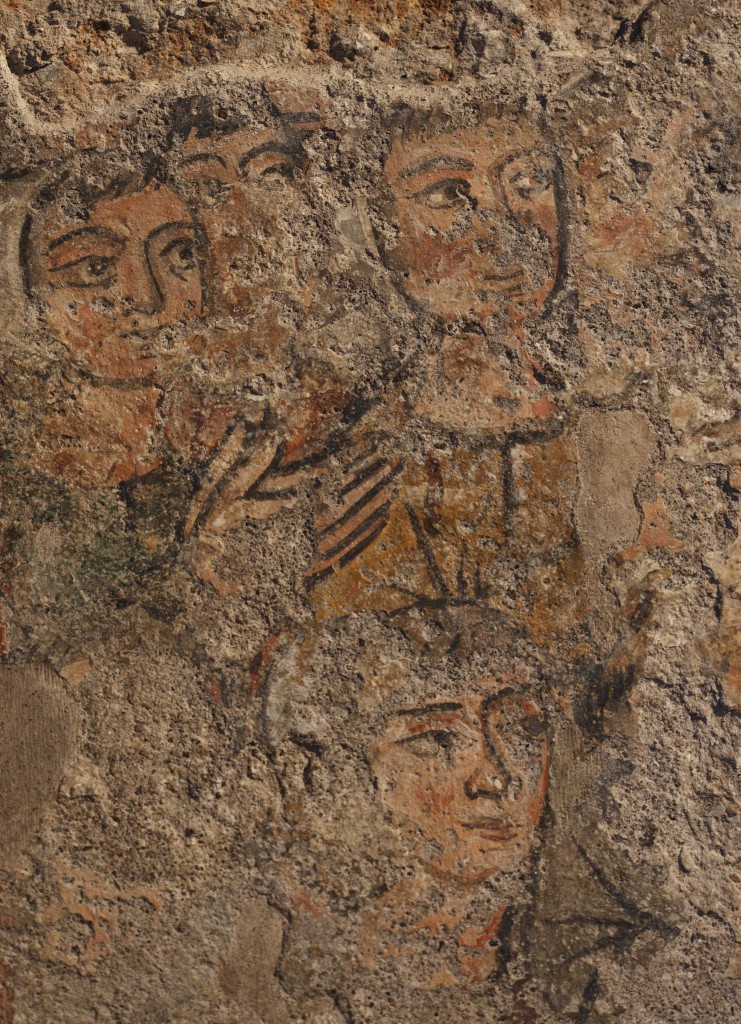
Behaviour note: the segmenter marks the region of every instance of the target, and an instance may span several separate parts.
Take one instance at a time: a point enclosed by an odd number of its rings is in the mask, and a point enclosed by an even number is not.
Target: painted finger
[[[345,517],[332,529],[324,533],[317,542],[317,550],[320,555],[327,555],[332,551],[345,546],[353,535],[362,527],[376,521],[380,512],[389,510],[392,502],[392,497],[385,488],[373,496],[373,500],[364,503],[360,509],[349,517]]]
[[[279,445],[275,438],[266,436],[250,452],[248,461],[233,471],[233,475],[224,482],[213,496],[210,505],[202,516],[204,523],[213,523],[222,512],[226,513],[230,506],[242,497],[267,470],[274,458]]]
[[[341,493],[342,501],[340,506],[318,516],[314,524],[320,536],[335,529],[360,511],[364,505],[372,503],[378,494],[395,480],[403,466],[399,463],[392,465],[382,460],[376,460],[365,469],[360,479],[356,477]]]
[[[360,555],[381,534],[387,523],[387,517],[382,516],[376,521],[367,523],[358,533],[349,538],[347,544],[329,553],[327,557],[316,561],[307,574],[307,582],[310,587],[334,568],[341,567]]]
[[[184,535],[188,536],[192,531],[203,509],[217,485],[224,475],[242,453],[247,430],[245,424],[237,424],[215,455],[210,465],[204,481],[194,499],[184,527]]]

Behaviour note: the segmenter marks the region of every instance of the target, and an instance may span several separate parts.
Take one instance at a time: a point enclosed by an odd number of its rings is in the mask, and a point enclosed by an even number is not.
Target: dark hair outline
[[[84,208],[83,216],[85,220],[89,210],[105,200],[112,200],[142,191],[151,184],[173,188],[172,179],[166,174],[162,160],[150,158],[143,161],[140,168],[129,173],[113,172],[102,186],[91,186],[84,176],[84,168],[75,172],[67,161],[57,173],[43,183],[32,198],[32,208],[25,216],[19,237],[19,259],[24,293],[27,299],[34,300],[35,290],[32,278],[32,236],[35,218],[42,210],[56,202],[67,185],[67,191],[77,193]],[[187,203],[193,219],[199,257],[198,262],[201,284],[201,300],[203,309],[208,310],[210,303],[210,292],[205,257],[208,250],[207,237],[196,211]],[[86,149],[75,155],[77,159],[106,161],[115,160],[118,151],[101,151]]]
[[[459,128],[475,127],[492,118],[501,120],[508,116],[515,117],[525,117],[527,100],[523,97],[514,104],[487,103],[477,107],[470,123],[463,117],[456,117],[439,107],[421,108],[402,103],[393,108],[386,122],[387,133],[390,137],[386,157],[390,151],[394,133],[398,133],[405,142],[430,130],[443,134]],[[528,124],[535,128],[547,144],[548,154],[553,162],[553,186],[557,225],[556,240],[558,248],[556,272],[553,286],[543,304],[543,313],[551,309],[560,295],[565,289],[570,276],[570,254],[571,244],[570,221],[571,210],[569,201],[564,163],[557,146],[553,130],[542,112],[535,118],[528,118]],[[389,264],[385,246],[381,237],[377,237],[378,248],[385,265],[394,272]],[[402,281],[397,281],[397,289],[410,301],[417,305],[406,292]]]

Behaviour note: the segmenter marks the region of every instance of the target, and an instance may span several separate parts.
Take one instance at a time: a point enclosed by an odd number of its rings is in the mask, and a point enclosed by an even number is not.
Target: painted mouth
[[[162,354],[163,354],[155,345],[143,345],[139,347],[137,354],[139,358],[156,358]]]
[[[166,357],[172,353],[174,346],[175,339],[164,335],[161,331],[155,330],[151,331],[132,331],[121,335],[123,340],[136,347],[136,357],[140,359],[154,359]]]
[[[161,332],[157,330],[153,330],[149,331],[145,330],[134,330],[121,333],[121,337],[127,340],[149,343],[142,347],[152,348],[154,344],[160,340]]]
[[[505,841],[516,838],[518,833],[516,828],[510,819],[477,819],[479,820],[461,822],[461,826],[466,830],[478,832],[482,833],[495,840]]]
[[[488,281],[505,282],[509,282],[515,280],[523,280],[525,276],[524,270],[520,269],[508,271],[501,273],[496,273],[484,275],[484,279]]]
[[[523,270],[516,270],[502,273],[496,273],[483,275],[483,279],[487,284],[487,290],[508,297],[517,297],[525,295],[525,274]]]

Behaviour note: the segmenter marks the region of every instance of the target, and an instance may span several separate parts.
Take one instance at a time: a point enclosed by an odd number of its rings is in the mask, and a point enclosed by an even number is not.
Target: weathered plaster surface
[[[0,15],[0,323],[0,1024],[364,1024],[495,1021],[517,1024],[726,1024],[741,1019],[739,788],[741,661],[739,242],[738,5],[676,0],[390,0],[146,0],[7,0]]]

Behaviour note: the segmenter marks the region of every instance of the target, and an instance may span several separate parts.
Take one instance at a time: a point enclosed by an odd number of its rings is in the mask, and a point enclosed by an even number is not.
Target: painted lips
[[[483,280],[487,282],[490,291],[510,297],[514,297],[518,295],[524,295],[525,274],[523,270],[516,270],[499,274],[495,273],[484,275]]]
[[[524,271],[520,269],[514,270],[499,274],[495,273],[484,275],[484,279],[488,281],[505,282],[510,282],[516,280],[520,280],[524,279],[525,275]]]
[[[462,827],[466,830],[480,832],[495,840],[505,841],[513,839],[517,837],[517,830],[511,819],[505,818],[491,818],[460,822]]]

